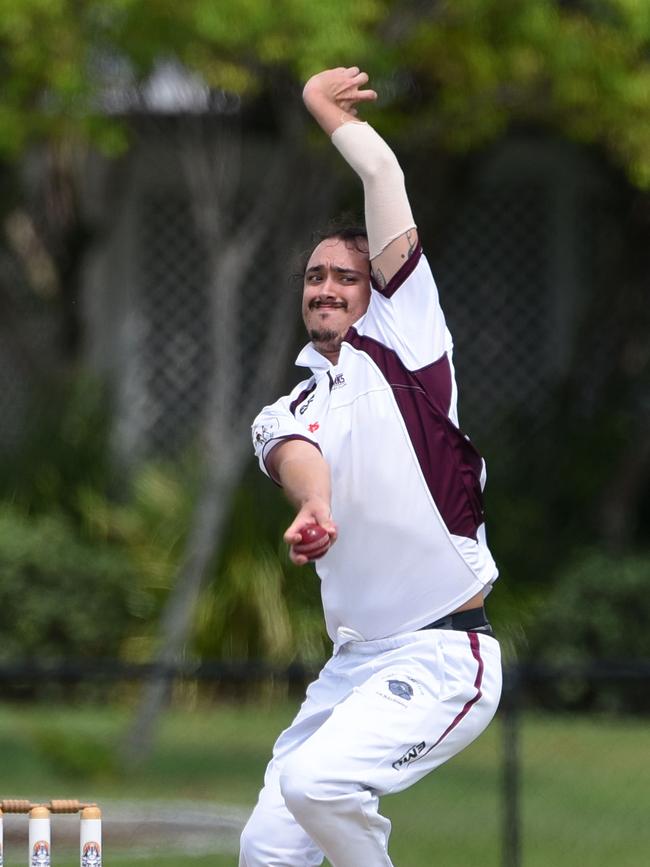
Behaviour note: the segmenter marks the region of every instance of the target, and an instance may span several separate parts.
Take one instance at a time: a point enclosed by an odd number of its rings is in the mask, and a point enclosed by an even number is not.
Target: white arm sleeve
[[[364,186],[365,215],[369,246],[369,256],[371,260],[377,257],[389,243],[416,226],[413,218],[404,183],[404,176],[394,153],[386,143],[370,125],[360,122],[348,122],[339,127],[332,133],[331,140],[344,158],[360,177]]]

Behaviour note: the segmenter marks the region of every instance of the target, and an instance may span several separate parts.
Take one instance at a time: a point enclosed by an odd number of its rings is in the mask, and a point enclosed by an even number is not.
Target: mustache
[[[338,301],[323,299],[314,299],[310,301],[308,306],[310,310],[317,309],[321,307],[330,307],[346,309],[348,305],[347,302],[342,300]]]

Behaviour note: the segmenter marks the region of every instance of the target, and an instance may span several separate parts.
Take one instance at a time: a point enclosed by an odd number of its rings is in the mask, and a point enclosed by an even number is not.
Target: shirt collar
[[[300,352],[295,362],[296,366],[305,367],[309,367],[317,378],[325,373],[333,367],[330,361],[324,356],[316,350],[312,343],[308,343]]]

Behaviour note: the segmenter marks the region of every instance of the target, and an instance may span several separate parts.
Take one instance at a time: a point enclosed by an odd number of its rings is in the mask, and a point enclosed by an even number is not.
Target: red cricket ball
[[[326,553],[330,546],[330,538],[328,532],[323,527],[318,524],[313,523],[304,526],[300,532],[301,542],[293,545],[294,552],[307,557],[310,561],[318,559]]]

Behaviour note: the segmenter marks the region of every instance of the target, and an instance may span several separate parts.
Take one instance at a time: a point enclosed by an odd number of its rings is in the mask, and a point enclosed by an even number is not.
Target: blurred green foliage
[[[100,734],[89,732],[75,732],[75,737],[70,737],[69,731],[53,719],[46,728],[34,728],[31,734],[34,750],[42,766],[47,768],[49,772],[55,773],[68,783],[78,785],[82,783],[91,782],[95,785],[101,781],[115,776],[117,764],[113,745],[105,741]]]
[[[176,58],[210,85],[249,97],[274,88],[293,100],[305,77],[327,66],[356,64],[367,67],[382,96],[380,124],[390,123],[407,137],[458,150],[475,147],[502,134],[512,123],[532,123],[605,148],[640,186],[650,186],[650,16],[647,3],[634,0],[588,0],[576,4],[551,0],[456,0],[452,3],[422,3],[417,0],[331,0],[323,4],[284,0],[192,0],[143,3],[138,0],[61,0],[57,2],[0,0],[0,60],[3,70],[3,89],[0,101],[0,154],[19,154],[31,139],[70,135],[88,137],[112,151],[126,146],[125,128],[101,108],[109,88],[125,90],[142,81],[161,59]]]
[[[550,708],[646,713],[650,710],[650,696],[638,681],[610,675],[601,679],[585,678],[579,667],[586,662],[607,661],[625,665],[632,670],[636,661],[647,663],[650,659],[650,639],[647,628],[650,615],[650,553],[609,553],[593,547],[575,553],[562,565],[550,592],[539,597],[527,629],[526,658],[559,666],[560,673],[555,679],[545,679],[536,686],[534,702]]]
[[[416,109],[411,127],[420,138],[432,134],[449,149],[468,149],[503,134],[513,122],[546,127],[579,141],[602,144],[641,186],[650,187],[650,14],[648,4],[634,0],[596,0],[571,4],[550,0],[457,0],[447,4],[431,4],[428,13],[421,13],[401,49],[424,100]],[[395,14],[402,4],[394,3]]]
[[[202,656],[226,659],[266,659],[276,663],[320,661],[327,656],[331,645],[325,631],[320,602],[320,583],[312,566],[298,568],[291,563],[282,535],[292,518],[291,508],[277,487],[264,477],[256,466],[251,466],[234,499],[225,545],[216,568],[204,592],[197,626],[196,649]]]
[[[369,28],[382,15],[383,0],[331,0],[326,4],[311,4],[289,0],[217,0],[186,0],[182,3],[165,0],[145,4],[138,0],[57,0],[22,0],[18,5],[10,0],[0,0],[0,60],[3,70],[3,88],[0,100],[0,154],[20,154],[30,140],[46,137],[86,136],[110,152],[126,147],[125,129],[103,109],[106,94],[113,88],[128,90],[144,78],[160,61],[175,58],[200,75],[207,84],[246,95],[258,93],[273,75],[303,77],[308,71],[336,64],[340,57],[368,56],[377,40],[370,37]]]
[[[61,388],[54,400],[42,402],[18,450],[0,462],[0,621],[4,658],[96,658],[117,657],[136,662],[149,662],[154,645],[159,614],[177,573],[198,487],[197,462],[191,457],[176,463],[152,462],[141,466],[130,480],[121,476],[109,440],[110,414],[105,395],[99,384],[83,377]],[[237,660],[310,661],[324,657],[327,643],[320,611],[318,579],[311,567],[300,570],[291,564],[281,537],[289,518],[289,508],[275,488],[254,467],[235,496],[224,547],[210,572],[199,609],[195,635],[187,655]]]
[[[111,458],[110,437],[110,410],[106,393],[97,380],[81,372],[73,376],[51,377],[47,379],[47,390],[36,387],[31,409],[27,414],[24,432],[17,447],[0,453],[0,490],[6,498],[29,514],[60,512],[77,524],[80,518],[79,490],[84,487],[100,490],[118,489],[116,467]]]
[[[0,630],[3,636],[1,655],[5,658],[32,658],[39,657],[78,658],[115,655],[136,618],[134,572],[125,551],[84,531],[80,498],[81,489],[107,487],[111,477],[107,409],[99,386],[83,377],[67,385],[53,383],[50,392],[40,400],[18,449],[4,456],[0,465],[0,488],[3,500],[0,510]]]
[[[522,407],[504,420],[497,437],[483,444],[489,468],[486,502],[488,537],[502,576],[488,602],[508,657],[572,663],[597,658],[650,658],[650,642],[636,627],[635,605],[642,612],[650,586],[650,549],[648,545],[648,515],[643,513],[650,490],[647,461],[639,460],[633,485],[620,485],[624,465],[643,450],[638,414],[625,407],[622,387],[617,400],[603,396],[588,409],[581,400],[581,388],[564,384],[534,416]],[[612,508],[620,517],[620,526],[608,527],[607,513]]]
[[[610,553],[593,548],[578,551],[561,567],[554,586],[544,598],[529,631],[529,646],[535,656],[542,655],[550,661],[572,662],[591,658],[617,660],[643,659],[650,660],[650,635],[646,626],[650,620],[650,552],[635,554]]]
[[[83,538],[63,514],[29,516],[17,508],[5,505],[0,511],[0,631],[3,637],[1,651],[2,657],[28,659],[53,657],[74,659],[115,655],[134,617],[131,593],[135,583],[133,573],[124,551]]]

